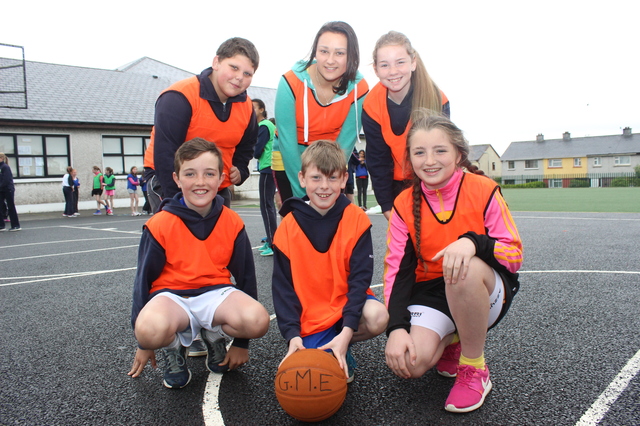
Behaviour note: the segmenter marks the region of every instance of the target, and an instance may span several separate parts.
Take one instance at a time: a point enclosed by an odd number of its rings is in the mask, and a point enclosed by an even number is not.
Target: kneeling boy
[[[307,195],[303,198],[289,198],[284,204],[280,212],[284,217],[274,236],[274,266],[272,286],[274,307],[281,333],[288,343],[288,356],[299,349],[314,348],[332,351],[351,383],[356,364],[349,350],[350,344],[377,336],[385,330],[388,320],[387,310],[373,295],[370,286],[373,270],[373,251],[370,231],[371,223],[367,215],[340,193],[347,181],[346,162],[343,151],[332,141],[320,140],[310,145],[302,155],[302,167],[298,178]]]
[[[267,332],[269,324],[269,314],[257,300],[255,269],[251,247],[241,218],[232,210],[224,206],[222,197],[217,195],[217,190],[224,177],[222,156],[216,145],[198,137],[181,145],[176,152],[174,179],[181,191],[174,197],[163,200],[158,212],[144,226],[138,254],[138,266],[133,295],[132,324],[139,345],[129,376],[138,377],[150,359],[154,369],[156,365],[154,350],[162,347],[166,362],[164,385],[169,388],[182,388],[190,382],[191,374],[186,364],[186,350],[200,330],[208,351],[206,363],[210,371],[219,373],[242,366],[249,360],[248,339],[259,338]],[[224,337],[233,337],[233,344],[227,353]]]

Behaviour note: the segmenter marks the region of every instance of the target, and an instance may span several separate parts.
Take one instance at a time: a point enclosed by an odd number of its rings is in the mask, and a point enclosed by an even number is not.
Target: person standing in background
[[[276,188],[271,166],[273,141],[275,134],[275,126],[267,117],[266,107],[263,101],[259,99],[252,100],[258,123],[258,137],[256,145],[254,149],[254,158],[259,159],[258,168],[260,175],[259,185],[260,207],[266,233],[266,240],[260,251],[260,256],[272,256],[273,252],[271,246],[274,234],[277,227],[277,218],[274,200]]]
[[[365,151],[360,149],[359,153],[359,162],[355,168],[355,178],[358,194],[358,204],[365,212],[367,209],[367,200],[368,180],[369,176],[365,159]]]
[[[80,182],[78,177],[77,176],[77,171],[78,170],[74,169],[72,170],[72,174],[74,185],[74,213],[75,217],[80,215],[79,210],[79,192]]]
[[[76,189],[73,179],[73,169],[70,165],[66,170],[67,172],[62,179],[62,189],[65,201],[65,206],[63,214],[64,217],[76,217],[75,212],[75,207],[74,205]]]
[[[8,164],[8,158],[4,153],[0,152],[0,203],[6,203],[9,218],[10,218],[11,227],[8,231],[17,231],[21,230],[20,224],[15,205],[14,198],[15,189],[12,172],[10,167]],[[6,231],[5,221],[3,219],[0,223],[0,231]]]

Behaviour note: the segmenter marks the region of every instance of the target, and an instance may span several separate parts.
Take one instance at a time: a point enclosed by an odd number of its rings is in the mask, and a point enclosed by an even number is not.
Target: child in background
[[[77,171],[78,170],[74,169],[72,170],[72,174],[74,185],[74,210],[75,210],[74,214],[75,216],[79,216],[80,215],[79,210],[79,192],[80,182],[78,177],[77,176]]]
[[[369,177],[366,163],[365,158],[365,150],[360,150],[358,154],[358,163],[355,168],[355,177],[358,194],[358,204],[365,212],[367,209],[367,200],[368,178]]]
[[[181,145],[175,153],[174,180],[181,191],[173,198],[164,198],[157,213],[144,224],[139,250],[137,272],[134,286],[132,322],[138,347],[129,376],[138,377],[149,360],[156,367],[154,350],[162,347],[165,357],[164,385],[169,388],[182,388],[190,382],[191,374],[186,364],[186,350],[200,330],[207,349],[206,367],[213,372],[220,373],[240,367],[249,360],[249,339],[259,338],[267,332],[270,320],[268,312],[257,300],[257,288],[252,250],[244,225],[238,214],[223,205],[224,199],[216,193],[224,179],[222,155],[216,145],[200,138],[196,138]],[[227,352],[225,340],[228,336],[234,338],[231,347]]]
[[[449,412],[467,412],[480,408],[492,387],[484,356],[484,346],[488,329],[495,326],[505,315],[519,287],[517,272],[522,264],[522,243],[508,208],[495,181],[479,174],[462,170],[470,164],[468,158],[469,146],[462,133],[448,118],[433,114],[423,109],[414,113],[406,147],[407,170],[413,170],[412,184],[395,199],[389,222],[387,254],[385,258],[384,293],[390,316],[385,354],[387,365],[400,378],[418,378],[435,365],[441,375],[457,378],[444,405]]]
[[[103,180],[105,184],[105,199],[108,203],[109,207],[107,211],[107,215],[113,215],[114,201],[115,190],[116,180],[113,169],[110,167],[106,167],[104,177],[103,175]]]
[[[101,208],[103,205],[108,213],[109,208],[107,203],[101,199],[103,192],[104,185],[103,178],[103,174],[101,173],[101,169],[97,166],[93,166],[93,175],[94,173],[93,182],[92,195],[95,199],[97,204],[97,209],[94,213],[94,215],[101,215]]]
[[[137,166],[131,167],[129,175],[127,177],[127,190],[129,194],[130,198],[131,216],[138,216],[142,214],[138,212],[139,198],[137,191],[140,184],[139,179],[137,175]]]
[[[150,203],[148,198],[147,187],[147,182],[142,175],[140,179],[141,188],[145,202],[142,208],[142,214],[144,215],[148,215],[152,214],[151,209]]]
[[[274,236],[273,301],[280,331],[288,345],[287,357],[296,351],[306,348],[332,350],[350,383],[354,377],[355,362],[349,348],[351,344],[372,338],[383,332],[387,324],[388,314],[383,304],[374,297],[370,287],[373,271],[373,250],[370,230],[371,222],[366,214],[342,194],[347,178],[344,154],[336,142],[321,140],[313,143],[302,154],[301,170],[298,175],[300,185],[308,193],[303,199],[292,197],[284,202],[281,213],[284,217]]]

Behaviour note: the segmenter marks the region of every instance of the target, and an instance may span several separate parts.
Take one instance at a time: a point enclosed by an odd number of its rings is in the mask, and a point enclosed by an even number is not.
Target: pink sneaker
[[[456,380],[445,403],[445,410],[450,412],[463,413],[475,410],[483,405],[486,395],[492,390],[492,384],[490,380],[488,367],[485,365],[485,369],[476,369],[475,367],[467,365],[458,365]]]
[[[436,369],[439,374],[446,377],[456,377],[458,368],[461,351],[461,346],[460,342],[456,342],[458,343],[451,344],[446,347],[440,359],[436,365]]]

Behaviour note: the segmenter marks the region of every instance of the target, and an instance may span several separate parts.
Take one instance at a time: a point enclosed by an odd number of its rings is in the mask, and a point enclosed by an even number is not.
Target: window
[[[146,137],[118,136],[103,136],[102,140],[103,150],[103,159],[104,167],[110,167],[114,170],[114,174],[128,174],[131,167],[136,166],[141,172],[143,167],[144,152],[149,143],[150,139]]]
[[[549,182],[549,188],[562,188],[562,183],[563,183],[562,179],[551,179],[547,182]]]
[[[538,160],[526,160],[525,163],[525,169],[538,169]]]
[[[515,161],[508,161],[508,170],[515,170]]]
[[[601,157],[594,157],[593,160],[593,166],[596,167],[601,167]]]
[[[549,159],[548,162],[548,167],[551,168],[558,168],[562,167],[562,159]]]
[[[614,165],[617,166],[621,166],[630,165],[630,156],[617,156],[619,157],[614,157]]]
[[[515,183],[515,179],[505,179],[504,182],[505,185],[514,185]]]
[[[582,158],[575,158],[574,157],[573,162],[574,167],[580,167],[582,166],[581,159]]]
[[[15,178],[44,177],[57,177],[62,176],[66,173],[66,169],[70,164],[69,135],[0,134],[0,152],[4,152],[9,159],[9,165]]]

